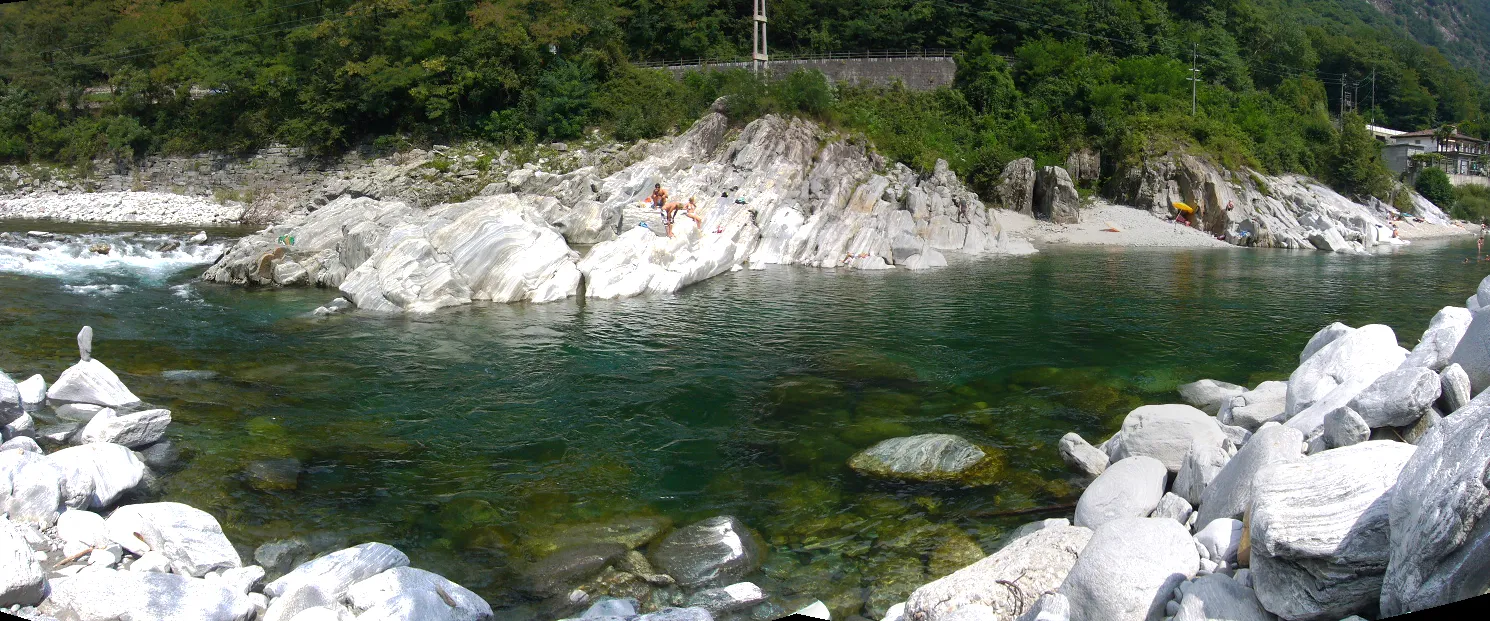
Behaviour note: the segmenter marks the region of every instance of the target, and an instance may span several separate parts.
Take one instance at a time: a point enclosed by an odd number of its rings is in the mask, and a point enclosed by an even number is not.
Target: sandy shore
[[[1462,236],[1472,236],[1476,234],[1473,225],[1457,221],[1452,225],[1440,225],[1428,223],[1418,223],[1407,220],[1398,222],[1398,235],[1401,239],[1414,240],[1435,239]]]
[[[1099,202],[1095,207],[1081,209],[1081,223],[1064,225],[1038,220],[1022,214],[1001,211],[996,214],[1006,231],[1022,235],[1038,246],[1073,245],[1092,245],[1150,247],[1219,248],[1232,246],[1201,231],[1172,223],[1135,208]],[[1117,232],[1108,231],[1115,226]]]
[[[237,224],[244,214],[243,205],[224,205],[202,198],[163,193],[145,192],[102,192],[83,194],[69,194],[0,199],[0,219],[56,220],[66,222],[136,223],[164,225],[213,226]]]

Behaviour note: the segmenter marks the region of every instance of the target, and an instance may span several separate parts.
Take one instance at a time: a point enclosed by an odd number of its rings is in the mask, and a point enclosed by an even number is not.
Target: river
[[[1473,241],[1420,243],[1385,256],[1246,250],[1053,249],[1032,257],[965,261],[937,271],[841,272],[786,267],[726,274],[669,296],[627,300],[470,306],[422,317],[314,316],[307,312],[334,296],[327,290],[247,291],[193,282],[229,231],[165,257],[151,250],[167,239],[186,240],[192,233],[163,229],[133,238],[111,230],[6,222],[0,245],[0,364],[16,381],[40,372],[50,380],[76,359],[75,333],[85,323],[96,330],[94,352],[147,402],[173,410],[169,437],[182,451],[181,465],[164,477],[157,497],[209,510],[244,551],[269,540],[320,533],[394,544],[418,566],[441,573],[487,597],[502,618],[535,618],[541,608],[519,590],[522,572],[560,525],[638,515],[664,515],[676,524],[731,513],[758,531],[772,552],[755,582],[788,599],[865,600],[872,613],[953,567],[970,541],[989,551],[1020,522],[1063,513],[991,518],[991,513],[1074,502],[1074,489],[1056,452],[1056,439],[1072,429],[1097,443],[1138,404],[1176,401],[1177,385],[1205,377],[1250,385],[1287,376],[1308,336],[1330,321],[1389,324],[1409,348],[1438,308],[1461,304],[1490,266],[1461,263]],[[1001,484],[971,490],[865,481],[843,465],[853,453],[889,436],[948,431],[1001,450],[1006,464]],[[275,487],[247,476],[248,463],[288,458],[299,460],[300,474]],[[85,247],[101,241],[138,256],[126,261],[88,254]],[[173,381],[161,372],[183,369],[213,372]],[[69,235],[48,241],[19,232],[39,229]]]

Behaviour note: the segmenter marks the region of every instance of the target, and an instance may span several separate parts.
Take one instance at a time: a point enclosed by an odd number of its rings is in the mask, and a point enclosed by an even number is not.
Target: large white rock
[[[1282,422],[1287,419],[1284,411],[1286,406],[1287,382],[1279,381],[1266,381],[1261,383],[1254,389],[1231,399],[1227,404],[1223,405],[1218,415],[1218,421],[1224,424],[1241,427],[1250,431],[1255,431],[1263,424],[1271,421]]]
[[[1192,445],[1198,442],[1221,446],[1226,438],[1215,419],[1194,407],[1178,404],[1141,406],[1127,415],[1119,432],[1109,450],[1114,462],[1136,455],[1148,456],[1159,460],[1171,473],[1178,472]]]
[[[1121,460],[1111,465],[1083,492],[1077,504],[1073,521],[1075,525],[1094,529],[1110,521],[1126,518],[1147,517],[1155,508],[1165,493],[1168,472],[1163,463],[1151,457],[1139,455]]]
[[[1449,359],[1466,332],[1472,320],[1472,315],[1468,309],[1460,307],[1444,307],[1433,317],[1418,343],[1404,360],[1402,367],[1424,367],[1434,371],[1439,371],[1449,364]]]
[[[1255,591],[1226,576],[1211,573],[1180,585],[1179,611],[1173,617],[1173,621],[1274,621],[1274,617],[1263,608],[1257,598]]]
[[[1109,454],[1092,446],[1078,434],[1071,432],[1064,435],[1059,441],[1058,448],[1060,454],[1067,465],[1077,472],[1087,477],[1094,478],[1098,476],[1106,469],[1110,462]]]
[[[7,424],[24,414],[24,410],[18,385],[4,372],[0,370],[0,425]]]
[[[211,571],[241,567],[242,563],[237,551],[225,536],[217,520],[208,513],[181,503],[162,502],[129,505],[116,510],[105,520],[109,537],[124,548],[138,555],[151,551],[158,551],[165,555],[175,573],[197,577],[201,577]]]
[[[394,567],[350,586],[346,592],[346,599],[360,621],[487,621],[493,619],[493,612],[488,603],[471,591],[434,573],[409,567]]]
[[[1342,336],[1352,333],[1356,329],[1339,322],[1334,322],[1315,333],[1308,342],[1300,354],[1299,359],[1301,365],[1321,349]]]
[[[39,603],[45,594],[45,575],[43,569],[35,558],[32,550],[19,526],[7,520],[0,519],[0,606],[8,607],[14,605],[30,606]]]
[[[42,528],[50,527],[57,521],[63,500],[63,471],[44,455],[27,451],[7,450],[0,452],[0,511],[8,515],[10,519],[27,522]]]
[[[1372,324],[1342,335],[1320,349],[1300,365],[1290,376],[1285,413],[1289,415],[1287,425],[1304,433],[1306,441],[1317,437],[1325,415],[1337,408],[1343,406],[1382,375],[1399,367],[1408,352],[1397,344],[1392,328],[1384,325]]]
[[[44,378],[38,374],[16,384],[20,400],[23,406],[32,407],[40,406],[44,403],[46,398],[47,386]]]
[[[106,507],[114,503],[119,496],[139,486],[146,476],[146,467],[131,450],[121,445],[108,443],[92,443],[60,450],[48,456],[62,473],[63,500],[69,507],[86,509]]]
[[[1404,367],[1382,375],[1353,398],[1348,404],[1371,428],[1404,426],[1413,423],[1423,416],[1439,397],[1441,393],[1441,382],[1437,373],[1425,367]]]
[[[1266,466],[1256,475],[1250,519],[1250,566],[1253,585],[1265,609],[1289,620],[1332,620],[1371,609],[1378,602],[1389,555],[1389,508],[1400,471],[1416,449],[1408,444],[1376,440],[1323,452],[1302,460]]]
[[[1035,603],[1029,595],[1053,590],[1060,586],[1092,536],[1092,530],[1080,527],[1061,526],[1042,529],[1013,541],[994,554],[915,590],[906,601],[906,618],[928,621],[958,619],[972,610],[992,608],[993,619],[1016,619]]]
[[[1195,382],[1179,386],[1178,391],[1182,399],[1188,404],[1201,409],[1210,414],[1216,414],[1224,403],[1248,391],[1245,387],[1209,379],[1203,379]]]
[[[59,618],[83,621],[123,621],[136,619],[156,621],[248,621],[253,618],[254,606],[246,595],[235,592],[220,583],[175,574],[119,571],[108,569],[91,569],[69,577],[57,578],[50,581],[51,593],[40,609],[43,613]]]
[[[1459,364],[1450,364],[1440,373],[1441,393],[1446,405],[1445,411],[1451,414],[1469,403],[1472,397],[1470,384],[1467,374]]]
[[[1193,505],[1200,503],[1205,490],[1231,459],[1231,454],[1222,446],[1205,441],[1196,441],[1187,454],[1174,480],[1172,491]]]
[[[107,547],[113,542],[108,535],[104,518],[96,513],[85,510],[69,508],[58,516],[56,524],[56,535],[65,542],[69,542],[95,548]]]
[[[1303,437],[1300,431],[1275,423],[1269,423],[1260,428],[1244,446],[1227,463],[1211,482],[1201,497],[1197,524],[1206,525],[1217,519],[1240,517],[1252,504],[1254,479],[1258,471],[1269,464],[1298,460],[1304,457],[1301,448]]]
[[[1156,518],[1126,518],[1105,523],[1096,529],[1058,591],[1070,601],[1071,621],[1148,621],[1163,618],[1168,597],[1180,583],[1194,576],[1199,567],[1199,556],[1193,540],[1185,527],[1170,519]]]
[[[140,399],[131,392],[119,379],[116,374],[97,359],[89,359],[75,364],[62,372],[58,379],[47,391],[47,398],[54,401],[83,403],[114,407],[131,406],[140,403]]]
[[[113,443],[132,448],[144,447],[160,440],[171,422],[171,411],[163,409],[152,409],[120,415],[111,408],[105,408],[97,413],[75,438],[77,443]]]
[[[1237,560],[1240,544],[1243,537],[1244,522],[1233,519],[1223,518],[1212,521],[1204,526],[1194,537],[1196,543],[1206,550],[1205,558],[1221,563],[1234,564]]]
[[[1451,364],[1459,364],[1468,375],[1472,389],[1471,394],[1477,395],[1490,386],[1490,313],[1475,312],[1471,321],[1447,362]]]
[[[290,621],[301,611],[314,607],[335,604],[352,585],[395,567],[407,567],[409,562],[406,555],[391,546],[376,542],[363,544],[331,553],[301,565],[282,577],[266,585],[263,592],[272,599],[263,621]]]
[[[1390,506],[1390,560],[1382,587],[1380,603],[1383,616],[1403,614],[1478,596],[1490,587],[1490,499],[1490,484],[1485,473],[1490,472],[1490,395],[1482,395],[1426,432],[1398,477]]]

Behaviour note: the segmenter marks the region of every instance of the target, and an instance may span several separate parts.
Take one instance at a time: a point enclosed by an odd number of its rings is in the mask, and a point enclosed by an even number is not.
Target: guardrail
[[[773,55],[765,64],[786,61],[869,59],[930,58],[939,58],[952,57],[956,50],[931,48],[912,50],[877,50],[857,52],[837,52]],[[634,66],[645,68],[663,68],[752,63],[752,59],[747,56],[733,58],[700,59],[677,61],[653,61],[633,62]]]

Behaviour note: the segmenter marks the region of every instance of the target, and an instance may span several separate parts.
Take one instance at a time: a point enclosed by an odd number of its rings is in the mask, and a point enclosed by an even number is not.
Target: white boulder
[[[1405,367],[1383,374],[1349,401],[1348,406],[1358,414],[1370,428],[1407,426],[1422,417],[1441,395],[1441,383],[1438,373],[1425,367]]]
[[[407,556],[391,546],[376,542],[363,544],[331,553],[301,565],[282,577],[266,585],[263,592],[272,599],[263,621],[289,621],[303,610],[337,603],[351,585],[396,567],[407,567],[409,562]]]
[[[96,513],[86,510],[69,508],[59,515],[56,524],[56,535],[65,542],[76,543],[86,547],[99,548],[109,546],[113,541],[108,535],[104,518]]]
[[[1060,439],[1058,446],[1059,453],[1067,465],[1075,471],[1089,478],[1096,478],[1106,469],[1110,462],[1109,454],[1092,446],[1078,434],[1070,431]]]
[[[45,401],[47,389],[46,383],[44,379],[41,375],[34,375],[23,381],[16,384],[22,406],[35,407],[42,405]]]
[[[1304,456],[1301,448],[1303,437],[1299,431],[1277,423],[1270,423],[1262,426],[1253,436],[1227,463],[1207,487],[1201,498],[1197,523],[1204,525],[1221,518],[1238,518],[1252,505],[1254,480],[1258,471],[1270,464],[1298,460]]]
[[[107,533],[112,540],[131,552],[140,555],[150,551],[158,551],[165,555],[175,573],[201,578],[209,572],[242,567],[242,562],[236,550],[225,536],[217,520],[208,513],[181,503],[160,502],[124,506],[114,511],[106,520]]]
[[[1444,307],[1433,317],[1418,343],[1411,351],[1402,364],[1403,368],[1412,367],[1423,367],[1436,372],[1441,370],[1447,365],[1454,351],[1466,332],[1472,320],[1472,314],[1468,309],[1460,307]]]
[[[1256,474],[1250,518],[1250,566],[1252,582],[1265,609],[1290,620],[1332,620],[1371,609],[1379,599],[1389,554],[1389,509],[1399,473],[1416,449],[1409,444],[1387,441],[1372,441],[1322,452],[1299,461],[1269,465]]]
[[[1201,564],[1196,546],[1187,529],[1173,520],[1158,518],[1126,518],[1108,522],[1097,528],[1058,591],[1070,601],[1070,621],[1146,621],[1162,618],[1170,595],[1180,583],[1194,576]]]
[[[1446,407],[1444,411],[1451,414],[1469,403],[1471,399],[1471,386],[1467,374],[1459,364],[1450,364],[1440,373],[1441,393]]]
[[[47,456],[62,473],[64,495],[63,500],[68,506],[82,509],[107,507],[115,502],[119,496],[139,486],[146,476],[146,467],[130,449],[121,445],[108,443],[92,443],[60,450]]]
[[[84,403],[112,407],[121,407],[130,406],[140,403],[140,399],[128,390],[113,371],[96,359],[89,359],[75,364],[62,372],[56,381],[47,391],[47,398],[54,401]]]
[[[1248,391],[1245,387],[1209,379],[1203,379],[1195,382],[1179,386],[1178,391],[1182,399],[1188,404],[1201,409],[1209,414],[1215,415],[1223,404]]]
[[[1266,611],[1258,601],[1255,591],[1224,575],[1210,574],[1179,585],[1179,609],[1171,621],[1208,621],[1212,620],[1235,621],[1274,621],[1275,617]]]
[[[1108,467],[1082,494],[1075,509],[1074,525],[1094,529],[1108,522],[1125,518],[1147,517],[1152,513],[1165,493],[1168,472],[1163,463],[1151,457],[1140,455],[1121,460]]]
[[[50,527],[57,521],[63,500],[63,472],[48,456],[28,451],[6,450],[0,452],[0,511],[8,515],[11,520],[28,522],[42,528]]]
[[[1131,456],[1142,455],[1158,459],[1171,473],[1178,472],[1193,444],[1203,443],[1221,446],[1226,438],[1215,419],[1194,407],[1179,404],[1141,406],[1128,414],[1108,451],[1115,462]]]
[[[1171,487],[1173,491],[1192,505],[1200,503],[1205,490],[1230,460],[1232,455],[1222,446],[1206,441],[1196,441],[1186,455]]]
[[[113,443],[132,448],[144,447],[160,440],[171,422],[171,411],[163,409],[152,409],[120,415],[113,408],[103,408],[94,417],[75,437],[76,443]]]
[[[1027,536],[1016,539],[994,554],[915,590],[906,601],[906,618],[933,621],[957,619],[974,610],[992,608],[993,618],[1014,619],[1019,617],[1034,603],[1026,595],[1051,591],[1060,586],[1092,536],[1092,531],[1081,527],[1059,526],[1039,530]]]
[[[1255,431],[1263,424],[1271,421],[1282,422],[1286,420],[1285,409],[1288,383],[1281,381],[1266,381],[1261,383],[1254,389],[1231,399],[1227,404],[1223,405],[1218,415],[1218,421],[1224,424],[1241,427],[1250,431]]]
[[[1285,413],[1289,415],[1287,425],[1304,433],[1306,441],[1317,437],[1325,415],[1337,408],[1343,406],[1382,375],[1399,367],[1408,352],[1398,345],[1391,327],[1373,323],[1343,335],[1321,348],[1300,365],[1290,376]]]
[[[45,595],[45,574],[19,526],[7,520],[0,519],[0,606],[6,607],[15,605],[30,606],[39,603]]]
[[[434,573],[409,567],[394,567],[351,585],[346,591],[346,600],[359,621],[488,621],[494,618],[492,609],[483,599],[469,590]]]
[[[125,619],[147,619],[159,621],[245,621],[252,618],[255,609],[248,596],[233,591],[220,583],[175,574],[91,569],[69,577],[56,578],[50,581],[51,593],[40,607],[41,612],[55,617],[83,621],[121,621]]]

